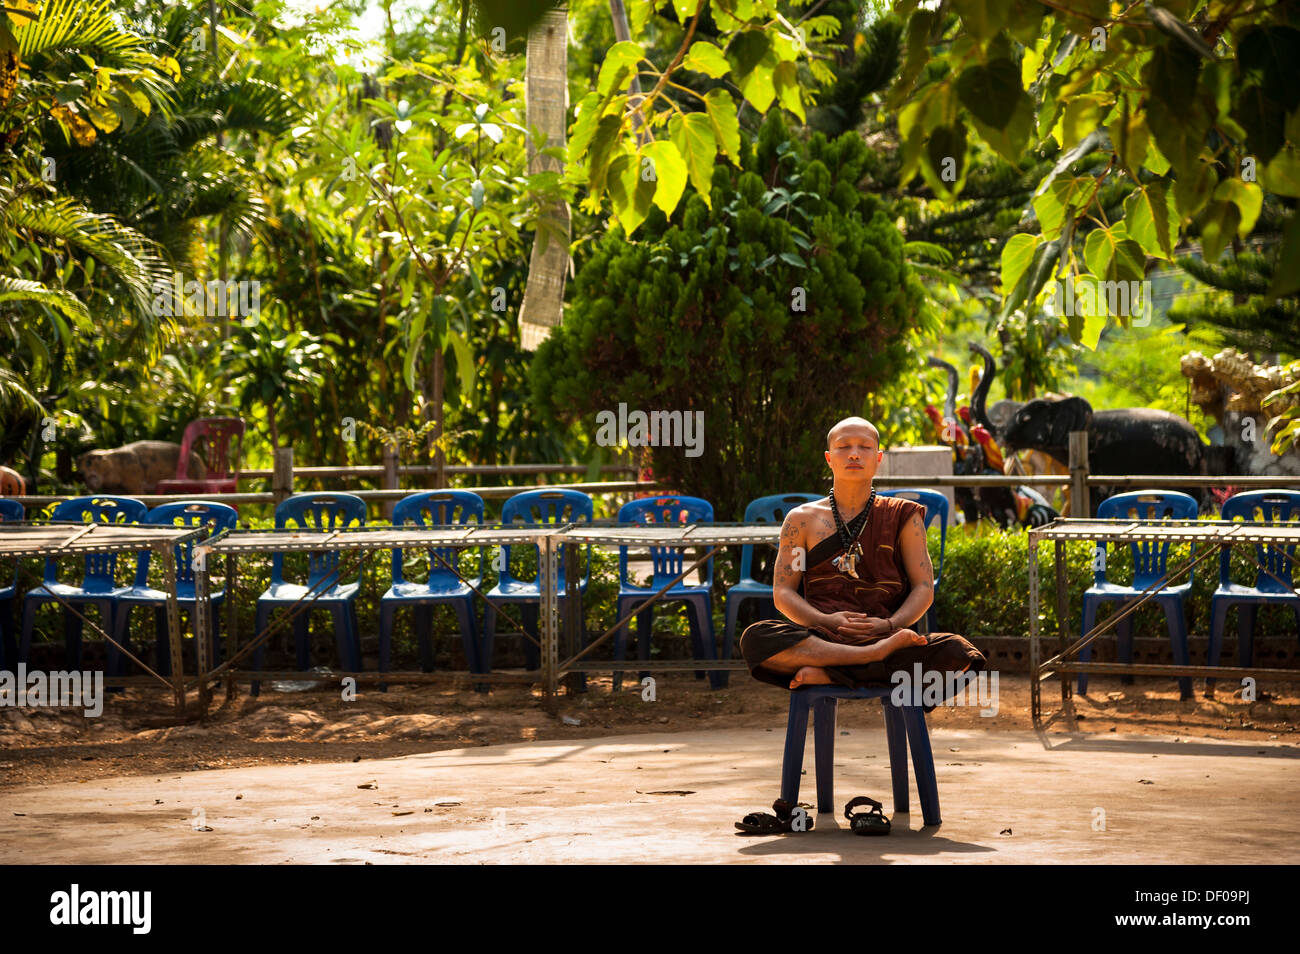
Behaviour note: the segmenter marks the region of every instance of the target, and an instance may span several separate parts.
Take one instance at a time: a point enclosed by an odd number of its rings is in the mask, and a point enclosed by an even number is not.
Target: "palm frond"
[[[91,317],[84,303],[73,294],[65,290],[52,288],[39,282],[7,276],[0,276],[0,303],[13,302],[27,302],[49,307],[57,311],[82,329],[88,330],[92,328]]]
[[[152,318],[153,287],[170,282],[171,273],[154,242],[110,216],[94,213],[67,198],[37,203],[24,196],[15,199],[0,212],[0,218],[10,230],[23,230],[73,246],[106,266],[127,289],[140,315]]]
[[[145,38],[121,28],[109,12],[109,0],[87,3],[82,0],[47,0],[36,19],[31,21],[23,17],[11,19],[13,33],[18,42],[20,55],[25,62],[42,53],[67,51],[109,54],[126,61],[147,62],[152,60]]]

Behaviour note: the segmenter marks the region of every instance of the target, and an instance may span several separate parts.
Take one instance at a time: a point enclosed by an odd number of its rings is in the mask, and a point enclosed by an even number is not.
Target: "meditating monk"
[[[891,674],[901,669],[911,676],[918,661],[924,672],[957,673],[983,670],[986,658],[962,636],[946,633],[923,636],[911,628],[928,610],[934,599],[934,571],[928,552],[922,505],[905,499],[878,496],[871,486],[881,459],[878,430],[865,419],[851,416],[830,429],[825,457],[834,479],[829,497],[804,504],[789,512],[783,523],[774,574],[774,603],[786,620],[764,620],[747,627],[740,640],[741,653],[755,679],[793,690],[809,685],[834,684],[850,687],[892,687]],[[786,824],[773,830],[787,830],[791,808],[777,801],[778,814]],[[741,824],[742,830],[760,830]]]
[[[774,574],[774,603],[788,620],[758,622],[746,629],[739,645],[754,678],[792,689],[805,685],[890,686],[890,673],[901,669],[912,673],[913,662],[944,672],[980,671],[986,662],[982,654],[961,636],[946,633],[923,636],[909,628],[924,616],[934,599],[934,581],[921,504],[900,498],[878,496],[871,486],[881,458],[878,430],[862,417],[842,420],[830,430],[825,456],[834,477],[829,497],[799,506],[785,517]]]

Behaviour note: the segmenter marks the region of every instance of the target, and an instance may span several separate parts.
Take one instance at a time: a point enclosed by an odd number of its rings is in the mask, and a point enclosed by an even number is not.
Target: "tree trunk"
[[[564,146],[566,139],[567,93],[567,4],[562,4],[541,18],[530,31],[527,46],[525,90],[527,126],[538,128],[546,137],[547,146]],[[562,321],[565,281],[569,266],[570,213],[566,202],[557,202],[543,217],[555,228],[544,231],[540,224],[535,235],[523,300],[519,315],[521,347],[533,351]],[[531,136],[528,143],[529,172],[563,171],[560,160],[539,155]]]

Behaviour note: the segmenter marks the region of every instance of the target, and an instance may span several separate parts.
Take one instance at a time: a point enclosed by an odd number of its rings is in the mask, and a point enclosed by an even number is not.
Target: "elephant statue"
[[[1024,402],[1006,399],[995,402],[986,408],[987,396],[992,384],[996,368],[993,356],[985,347],[977,342],[970,342],[968,346],[971,353],[979,355],[983,362],[983,374],[971,397],[971,410],[977,422],[986,428],[997,442],[1004,443],[1002,436],[1018,411],[1024,406]]]
[[[955,499],[967,522],[973,523],[982,518],[992,519],[1006,529],[1020,523],[1029,526],[1037,526],[1051,521],[1058,515],[1040,495],[1025,487],[986,486],[977,488],[955,487]],[[1002,474],[998,467],[988,461],[978,426],[968,432],[962,427],[956,405],[959,376],[956,367],[938,357],[929,357],[927,365],[945,371],[947,382],[940,441],[953,446],[956,457],[954,471],[955,475]],[[991,442],[988,446],[989,453],[996,457],[999,451]],[[986,366],[985,382],[993,376]],[[947,432],[948,427],[955,428],[952,433]],[[983,439],[986,443],[990,435],[984,435]],[[988,389],[982,384],[985,394]]]
[[[1140,474],[1182,476],[1205,475],[1208,447],[1188,421],[1170,412],[1147,408],[1130,408],[1096,411],[1082,398],[1073,397],[1056,400],[1036,399],[1028,402],[1017,411],[1002,436],[1003,443],[1011,450],[1032,449],[1041,451],[1068,466],[1068,436],[1071,431],[1088,431],[1089,471],[1096,475],[1125,475]],[[1102,488],[1093,488],[1090,512],[1095,513],[1096,505],[1107,495],[1095,493]],[[1202,493],[1204,505],[1210,505],[1210,498]]]

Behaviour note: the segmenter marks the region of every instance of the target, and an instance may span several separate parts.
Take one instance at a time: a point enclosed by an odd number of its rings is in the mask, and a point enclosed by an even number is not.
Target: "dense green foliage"
[[[678,223],[652,213],[635,245],[616,230],[601,240],[577,278],[574,303],[564,326],[540,349],[534,368],[534,400],[552,413],[580,422],[590,443],[597,439],[595,414],[620,407],[703,413],[705,437],[701,456],[687,456],[683,447],[652,448],[655,475],[679,490],[710,498],[719,519],[738,519],[747,501],[779,487],[819,486],[825,478],[825,433],[838,418],[862,412],[866,397],[887,381],[905,359],[904,338],[919,319],[920,285],[902,259],[902,238],[875,198],[854,188],[868,157],[861,139],[848,134],[831,143],[816,134],[805,147],[792,138],[780,120],[766,122],[753,149],[744,151],[741,173],[719,165],[713,173],[711,210],[698,195],[689,199]]]

